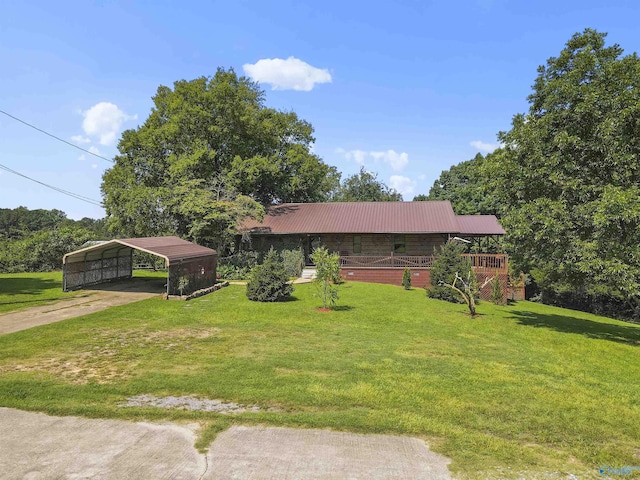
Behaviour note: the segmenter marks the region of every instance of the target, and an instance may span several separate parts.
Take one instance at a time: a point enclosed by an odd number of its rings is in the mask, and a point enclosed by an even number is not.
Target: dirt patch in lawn
[[[151,395],[138,395],[127,399],[127,402],[119,405],[121,407],[153,407],[167,409],[177,409],[199,411],[213,412],[225,414],[231,414],[249,412],[258,412],[264,410],[257,406],[247,406],[231,402],[223,402],[219,400],[205,399],[200,399],[192,395],[188,396],[173,396],[159,397]]]
[[[191,349],[195,342],[220,335],[221,329],[217,328],[195,329],[180,329],[157,331],[149,331],[143,328],[120,330],[98,328],[86,330],[90,338],[95,339],[95,344],[86,350],[63,356],[33,359],[27,362],[11,363],[0,366],[0,373],[21,372],[41,372],[63,378],[73,384],[85,384],[90,382],[105,384],[131,377],[139,363],[136,359],[138,349],[151,347],[160,351],[183,351]]]

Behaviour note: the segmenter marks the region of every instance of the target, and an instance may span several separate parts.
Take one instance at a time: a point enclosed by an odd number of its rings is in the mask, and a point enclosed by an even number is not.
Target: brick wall
[[[396,269],[388,268],[386,269],[341,269],[341,275],[348,281],[355,281],[396,285],[401,286],[404,269]],[[423,288],[430,285],[430,271],[425,269],[412,269],[412,287],[417,288]],[[490,301],[491,295],[491,285],[487,284],[480,292],[480,298],[486,301]],[[506,274],[500,274],[499,276],[503,289],[505,303],[507,299],[507,293],[508,279]],[[484,273],[480,273],[476,275],[480,286],[483,284],[486,278],[491,278],[494,274]]]

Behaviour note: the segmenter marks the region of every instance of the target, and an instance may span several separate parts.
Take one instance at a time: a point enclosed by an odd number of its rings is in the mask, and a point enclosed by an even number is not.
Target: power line
[[[115,164],[115,160],[102,156],[63,139],[45,131],[33,125],[10,114],[0,109],[0,113],[1,113],[13,119],[38,131],[55,139],[73,147],[96,157]]]
[[[33,178],[27,176],[10,168],[0,164],[0,169],[1,169],[19,176],[39,184],[63,194],[94,205],[98,206],[102,206],[101,202],[82,195],[71,192],[42,182]]]

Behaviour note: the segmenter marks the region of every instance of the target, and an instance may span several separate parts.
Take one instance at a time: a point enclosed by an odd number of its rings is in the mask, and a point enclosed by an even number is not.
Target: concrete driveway
[[[3,314],[0,314],[0,334],[5,334],[27,329],[37,326],[56,322],[106,309],[115,306],[125,304],[160,295],[164,292],[165,279],[134,278],[125,281],[109,284],[105,284],[85,289],[84,294],[77,297],[71,297],[54,303]]]
[[[0,470],[3,479],[194,479],[284,479],[451,479],[447,466],[450,460],[430,452],[422,439],[381,435],[364,435],[318,430],[235,426],[220,434],[211,445],[206,456],[193,449],[196,425],[186,426],[89,419],[74,417],[55,417],[0,407]]]

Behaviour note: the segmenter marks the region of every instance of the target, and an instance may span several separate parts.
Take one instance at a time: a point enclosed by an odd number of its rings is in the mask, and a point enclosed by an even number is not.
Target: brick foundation
[[[404,269],[395,269],[391,268],[383,269],[374,269],[370,268],[354,269],[356,268],[346,269],[342,268],[340,273],[346,281],[354,281],[394,285],[401,286]],[[412,269],[412,287],[417,288],[423,288],[430,285],[430,271],[425,269]],[[504,300],[506,303],[508,290],[508,280],[506,274],[499,274],[504,296]],[[487,284],[480,292],[480,298],[489,302],[491,294],[491,285]],[[478,272],[477,277],[480,286],[486,279],[496,275],[492,273]]]

